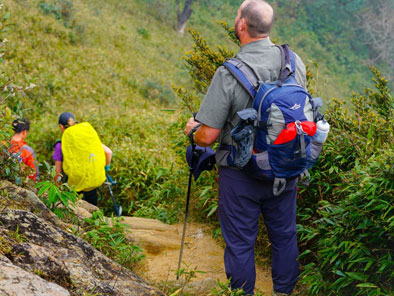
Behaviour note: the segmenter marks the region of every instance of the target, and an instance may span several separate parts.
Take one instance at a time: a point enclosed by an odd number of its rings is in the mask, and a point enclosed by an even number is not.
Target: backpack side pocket
[[[312,140],[309,146],[310,152],[310,156],[308,160],[308,164],[307,169],[309,169],[313,167],[317,161],[321,152],[323,147],[323,143],[319,143],[317,142]]]
[[[273,172],[270,164],[269,159],[268,151],[264,151],[260,153],[253,153],[250,160],[244,168],[245,169],[246,173],[255,178],[261,180],[274,180],[275,176],[274,177]]]

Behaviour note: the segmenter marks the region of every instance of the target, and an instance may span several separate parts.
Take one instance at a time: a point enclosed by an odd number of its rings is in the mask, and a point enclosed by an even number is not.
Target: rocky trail
[[[164,285],[183,286],[176,281],[176,276],[175,272],[178,264],[180,245],[182,235],[183,223],[175,225],[168,225],[156,220],[131,217],[124,217],[124,223],[130,226],[131,232],[128,237],[138,243],[145,249],[146,257],[137,273],[150,282]],[[190,282],[185,287],[185,291],[193,295],[207,295],[217,285],[217,281],[226,282],[223,259],[224,248],[212,238],[208,230],[202,225],[194,223],[188,223],[182,260],[181,270],[190,271],[196,270],[202,272],[197,272]],[[257,268],[256,288],[265,295],[271,295],[272,283],[269,270],[264,270],[258,267]]]

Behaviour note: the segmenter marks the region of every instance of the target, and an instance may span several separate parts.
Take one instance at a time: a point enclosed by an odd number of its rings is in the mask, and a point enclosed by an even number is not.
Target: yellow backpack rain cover
[[[105,172],[105,163],[106,165],[105,153],[97,133],[91,125],[87,122],[83,122],[67,128],[63,133],[61,145],[63,157],[63,171],[68,177],[68,183],[70,186],[74,186],[76,191],[90,191],[102,185],[106,179]]]

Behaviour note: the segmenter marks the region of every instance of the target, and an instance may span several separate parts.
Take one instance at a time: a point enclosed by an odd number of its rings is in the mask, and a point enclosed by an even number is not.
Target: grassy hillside
[[[175,97],[171,89],[172,81],[186,81],[181,58],[187,45],[187,39],[178,38],[175,32],[171,30],[161,31],[159,22],[142,14],[139,4],[126,1],[83,1],[63,2],[64,6],[60,10],[51,2],[45,6],[39,1],[5,1],[6,6],[11,13],[12,27],[7,37],[9,41],[9,61],[6,65],[8,72],[14,71],[18,73],[14,80],[20,83],[33,83],[38,86],[22,99],[24,114],[32,120],[32,128],[28,140],[37,152],[39,160],[50,162],[53,144],[61,136],[57,123],[58,114],[67,110],[74,113],[79,121],[89,121],[97,130],[102,140],[115,151],[113,172],[133,183],[124,189],[123,197],[132,200],[137,198],[140,191],[139,187],[149,186],[150,168],[157,170],[170,164],[180,162],[171,151],[171,143],[162,140],[168,138],[168,126],[178,118],[171,112],[162,111],[163,107],[161,101],[168,102],[170,109],[175,106]],[[149,24],[149,30],[144,29]]]

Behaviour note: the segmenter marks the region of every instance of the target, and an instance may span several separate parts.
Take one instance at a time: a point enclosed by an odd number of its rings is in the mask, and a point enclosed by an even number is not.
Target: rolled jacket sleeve
[[[221,65],[216,72],[213,78],[196,117],[197,120],[207,126],[218,129],[223,129],[230,112],[232,105],[232,99],[236,82],[236,81],[228,70]]]
[[[62,153],[61,144],[59,141],[58,143],[56,143],[53,155],[53,159],[56,161],[63,161],[63,157]]]

